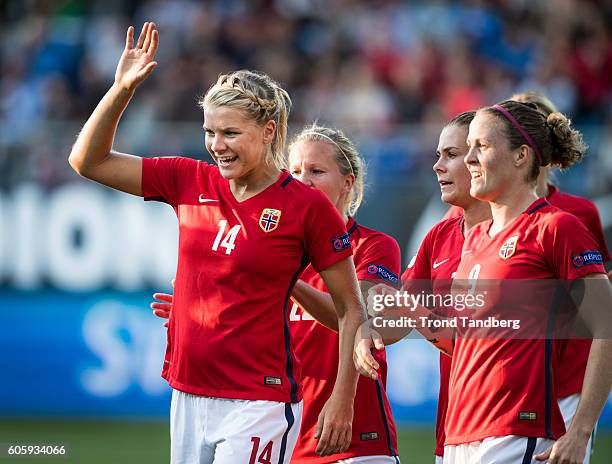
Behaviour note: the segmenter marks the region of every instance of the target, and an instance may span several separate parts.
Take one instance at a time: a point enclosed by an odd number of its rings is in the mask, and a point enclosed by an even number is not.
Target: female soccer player
[[[568,341],[566,348],[561,359],[558,382],[559,405],[567,429],[569,427],[579,401],[591,344],[590,340],[573,339]],[[542,166],[537,179],[536,192],[539,197],[545,197],[550,204],[574,215],[581,220],[597,241],[598,248],[601,252],[604,264],[610,259],[599,214],[595,205],[588,199],[562,192],[550,182],[551,172],[551,166]],[[511,99],[519,102],[532,104],[546,117],[558,111],[555,106],[546,96],[538,92],[530,91],[513,95]],[[459,208],[453,207],[446,213],[445,218],[459,216],[463,213]],[[592,448],[592,437],[588,444],[583,464],[589,464]]]
[[[449,389],[449,404],[445,427],[446,439],[443,462],[456,463],[472,462],[487,463],[533,462],[534,452],[541,452],[535,459],[551,462],[582,463],[588,439],[612,386],[612,343],[609,339],[609,315],[600,311],[610,306],[610,286],[594,239],[576,217],[549,205],[545,199],[536,199],[535,186],[540,166],[550,164],[567,167],[582,156],[584,148],[580,134],[572,129],[564,116],[556,112],[547,118],[529,105],[508,101],[479,111],[470,125],[468,141],[470,148],[465,161],[471,173],[471,196],[490,203],[493,219],[474,226],[466,237],[456,278],[477,286],[486,280],[501,282],[506,286],[521,279],[525,282],[554,280],[573,281],[583,299],[575,295],[581,310],[600,307],[599,320],[587,322],[595,337],[590,353],[581,401],[569,431],[563,436],[565,428],[557,403],[556,376],[563,343],[547,339],[479,339],[459,337],[451,347],[453,356]],[[355,357],[361,372],[374,376],[372,362],[366,357],[372,344],[379,344],[379,340],[365,339],[358,341]],[[528,299],[526,295],[524,301],[513,299],[520,305],[541,313],[544,322],[554,314],[542,301]],[[508,296],[493,292],[486,304],[491,308],[503,307]]]
[[[319,457],[314,453],[319,428],[317,422],[319,412],[333,389],[333,371],[337,369],[338,359],[333,346],[338,344],[337,318],[333,309],[333,302],[323,282],[311,265],[301,276],[293,291],[294,304],[290,326],[296,346],[296,355],[301,360],[304,383],[304,400],[303,423],[292,461],[297,464],[338,462],[363,463],[398,463],[396,431],[386,393],[386,360],[384,351],[376,352],[376,358],[381,368],[381,378],[376,381],[363,377],[358,381],[351,444],[347,451],[329,458]],[[399,246],[393,238],[360,225],[352,218],[360,205],[363,195],[364,164],[354,145],[341,131],[314,125],[302,131],[290,145],[289,160],[290,172],[302,182],[324,192],[335,205],[345,221],[354,251],[353,257],[362,292],[366,292],[372,284],[384,282],[397,287],[401,260]],[[316,322],[313,318],[323,322],[328,328]]]
[[[179,220],[179,255],[175,286],[175,311],[169,325],[167,351],[163,374],[174,389],[171,410],[171,462],[227,463],[246,462],[288,462],[297,438],[301,415],[301,382],[294,357],[288,322],[291,290],[301,271],[310,263],[320,273],[335,302],[338,313],[340,351],[337,381],[323,413],[323,425],[317,451],[324,455],[345,451],[350,443],[353,401],[357,379],[351,360],[355,328],[364,320],[349,238],[341,216],[322,193],[294,181],[287,171],[281,169],[290,102],[288,94],[265,74],[241,71],[221,76],[200,102],[204,112],[205,145],[216,165],[185,158],[142,158],[113,151],[112,146],[118,121],[137,87],[156,66],[154,58],[158,45],[158,33],[153,23],[145,23],[136,45],[132,26],[127,31],[126,45],[118,65],[114,83],[85,124],[70,154],[69,162],[78,173],[111,188],[172,204]]]
[[[489,205],[470,196],[470,174],[463,160],[468,150],[466,143],[469,125],[476,113],[473,111],[462,113],[451,120],[442,130],[436,152],[437,160],[433,167],[440,185],[442,201],[453,206],[460,211],[459,215],[442,221],[432,228],[425,237],[416,255],[402,275],[403,289],[443,295],[450,293],[452,280],[461,259],[461,252],[465,234],[475,225],[491,217]],[[442,464],[445,438],[444,427],[448,402],[448,388],[451,366],[451,357],[440,352],[440,386],[438,400],[436,423],[436,445],[435,449],[436,463]]]
[[[353,463],[398,463],[396,431],[386,393],[386,359],[384,350],[374,353],[381,368],[381,378],[375,381],[364,377],[359,378],[354,406],[354,418],[351,445],[345,452],[329,457],[318,456],[315,451],[320,433],[319,414],[327,399],[332,392],[338,361],[335,347],[338,343],[338,321],[332,300],[319,274],[309,265],[301,275],[293,290],[292,297],[294,301],[289,324],[297,358],[301,361],[304,405],[301,431],[291,462],[295,464],[340,462]],[[372,284],[384,282],[397,287],[400,264],[400,251],[397,242],[389,236],[357,224],[353,218],[363,198],[364,163],[353,143],[340,130],[314,125],[301,131],[290,145],[289,164],[291,174],[304,183],[323,192],[335,205],[346,224],[354,252],[353,257],[362,292],[366,292]],[[154,294],[155,299],[162,300],[151,305],[158,316],[167,318],[171,312],[172,294]]]
[[[470,126],[468,138],[469,151],[465,161],[471,174],[470,195],[490,204],[493,219],[474,226],[466,238],[456,278],[468,281],[507,281],[511,279],[556,279],[584,284],[585,302],[597,291],[603,292],[603,304],[610,299],[610,287],[595,240],[577,218],[552,206],[544,199],[537,199],[535,188],[540,166],[555,165],[566,168],[581,158],[584,150],[581,136],[559,112],[546,117],[529,105],[512,101],[507,101],[478,111]],[[484,462],[531,462],[535,453],[538,460],[548,459],[552,462],[582,462],[588,440],[612,386],[611,366],[612,344],[609,340],[594,340],[590,354],[582,400],[568,432],[564,435],[564,423],[558,407],[556,381],[562,343],[551,340],[476,339],[458,338],[454,347],[446,430],[445,462],[469,462],[474,459]],[[541,311],[543,320],[550,317],[549,308],[539,302],[528,302]],[[503,305],[503,294],[498,301],[487,301],[488,307]]]

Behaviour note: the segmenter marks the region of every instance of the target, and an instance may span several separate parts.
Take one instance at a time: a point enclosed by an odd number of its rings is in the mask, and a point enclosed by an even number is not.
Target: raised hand
[[[125,89],[131,92],[147,77],[157,64],[157,62],[153,60],[158,47],[159,39],[155,24],[152,22],[145,22],[137,42],[134,47],[134,27],[130,26],[127,31],[125,48],[122,54],[118,64],[115,76],[115,83]]]

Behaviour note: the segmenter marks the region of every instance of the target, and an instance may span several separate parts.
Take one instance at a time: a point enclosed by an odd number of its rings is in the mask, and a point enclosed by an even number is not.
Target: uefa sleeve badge
[[[499,256],[503,259],[508,259],[513,256],[516,250],[517,241],[518,239],[518,235],[515,235],[506,240],[499,250]]]
[[[267,233],[273,231],[277,228],[280,221],[281,211],[279,210],[269,208],[265,208],[262,212],[259,219],[259,225],[262,230]]]

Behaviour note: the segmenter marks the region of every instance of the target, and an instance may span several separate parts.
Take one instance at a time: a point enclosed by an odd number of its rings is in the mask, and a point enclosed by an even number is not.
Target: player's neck
[[[536,193],[539,198],[546,197],[548,196],[549,192],[550,167],[541,167],[540,172],[537,179]]]
[[[474,226],[481,222],[486,220],[491,219],[491,210],[490,205],[486,202],[480,201],[476,201],[464,208],[464,220],[463,231],[464,235]]]
[[[260,169],[245,176],[238,178],[229,180],[230,189],[233,195],[238,202],[244,201],[258,194],[277,181],[281,171],[273,165],[264,169]]]
[[[493,236],[500,232],[504,227],[526,210],[528,206],[538,199],[533,186],[522,184],[521,186],[511,191],[506,192],[490,203],[493,222],[488,235]]]

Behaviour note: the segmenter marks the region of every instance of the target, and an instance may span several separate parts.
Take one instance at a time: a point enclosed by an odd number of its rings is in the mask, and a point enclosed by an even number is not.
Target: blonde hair
[[[290,149],[295,144],[299,142],[316,141],[326,143],[333,147],[335,154],[335,160],[341,174],[344,175],[352,174],[355,178],[352,189],[347,198],[345,205],[346,210],[351,217],[356,213],[364,198],[364,189],[365,163],[354,144],[341,130],[317,125],[316,122],[311,125],[306,127],[299,133],[294,138],[289,146]]]
[[[216,83],[212,85],[203,97],[199,99],[198,104],[203,110],[208,106],[222,107],[226,106],[238,109],[251,119],[262,126],[272,119],[276,124],[276,128],[271,147],[272,162],[278,169],[286,168],[286,159],[284,155],[284,149],[286,140],[288,119],[292,104],[290,97],[286,91],[266,74],[258,71],[240,70],[231,73],[220,75]]]
[[[527,91],[520,93],[516,93],[509,99],[523,103],[530,103],[535,105],[536,109],[542,113],[547,118],[550,114],[558,112],[557,108],[551,100],[543,94],[537,91]]]

